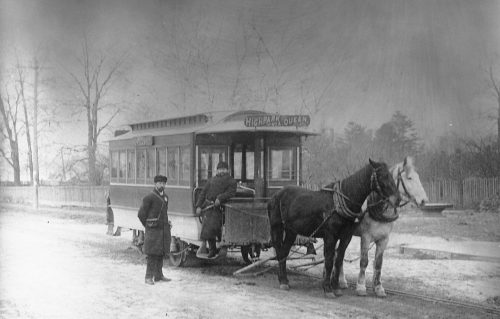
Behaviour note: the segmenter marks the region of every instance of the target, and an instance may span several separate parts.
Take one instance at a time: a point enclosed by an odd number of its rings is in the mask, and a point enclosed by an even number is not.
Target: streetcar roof
[[[221,133],[244,132],[279,132],[296,134],[301,135],[319,135],[314,130],[306,126],[250,126],[245,125],[245,118],[249,116],[280,116],[275,114],[252,110],[244,111],[217,111],[201,113],[187,116],[137,123],[133,123],[129,125],[130,129],[127,133],[112,138],[111,141],[129,139],[142,136],[152,135],[156,136],[175,135],[192,133],[199,134]]]

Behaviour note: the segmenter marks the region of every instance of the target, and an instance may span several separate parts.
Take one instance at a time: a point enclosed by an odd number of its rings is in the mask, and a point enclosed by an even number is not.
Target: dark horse
[[[323,238],[325,262],[323,288],[326,294],[330,296],[342,294],[339,284],[339,273],[344,257],[345,251],[352,237],[356,225],[354,220],[361,215],[361,206],[369,194],[373,191],[379,194],[383,200],[396,207],[401,199],[394,180],[385,163],[377,163],[370,159],[369,164],[345,179],[330,184],[320,191],[314,191],[294,186],[285,187],[273,195],[268,204],[268,213],[271,230],[271,238],[279,264],[278,277],[281,289],[289,289],[286,268],[286,259],[293,244],[298,234],[318,238]],[[335,271],[332,279],[332,271],[336,244],[340,239],[335,266]]]

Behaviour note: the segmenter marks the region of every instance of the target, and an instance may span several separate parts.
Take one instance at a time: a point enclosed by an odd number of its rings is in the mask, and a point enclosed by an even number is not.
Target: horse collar
[[[354,212],[347,206],[346,199],[352,202],[348,197],[341,192],[341,185],[342,181],[337,181],[339,182],[334,183],[333,188],[332,197],[334,204],[334,210],[341,216],[348,219],[354,220],[360,216],[360,214]],[[361,207],[361,205],[354,203],[355,204]]]

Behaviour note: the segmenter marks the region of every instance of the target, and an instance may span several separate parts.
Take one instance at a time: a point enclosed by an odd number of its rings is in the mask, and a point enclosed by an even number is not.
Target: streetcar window
[[[138,149],[136,153],[137,155],[137,162],[136,160],[137,166],[137,183],[139,184],[143,184],[145,183],[146,165],[146,150],[144,149]]]
[[[253,180],[254,178],[254,152],[248,152],[247,150],[246,155],[246,178],[249,180]]]
[[[238,180],[242,179],[242,165],[243,153],[240,151],[235,151],[233,156],[234,166],[234,179],[238,179]]]
[[[235,148],[233,155],[234,178],[240,180],[254,180],[254,151],[249,150],[249,146],[245,145],[237,144]]]
[[[178,185],[179,183],[178,177],[179,161],[178,163],[179,155],[179,148],[177,147],[168,147],[167,150],[167,172],[168,184],[174,185]]]
[[[134,183],[135,181],[135,150],[128,150],[127,153],[127,182],[130,183]]]
[[[126,151],[120,151],[119,154],[119,163],[118,176],[120,180],[120,182],[124,182],[125,181],[126,169]]]
[[[153,181],[155,174],[155,166],[156,168],[155,161],[155,156],[156,158],[155,149],[153,148],[148,148],[147,151],[147,168],[146,173],[147,171],[146,179],[146,183],[153,183]]]
[[[116,151],[112,151],[110,154],[111,159],[110,160],[111,164],[111,168],[110,177],[114,179],[118,177],[118,169],[119,163],[118,152]]]
[[[189,185],[190,177],[191,162],[190,151],[190,147],[180,147],[180,167],[179,171],[180,175],[180,184],[183,185]]]
[[[161,147],[156,149],[156,173],[162,175],[167,175],[167,169],[166,171],[167,164],[166,153],[166,149],[165,147]]]
[[[296,173],[296,158],[292,147],[287,148],[271,148],[270,151],[269,175],[270,179],[277,180],[291,180],[295,179]]]
[[[200,181],[204,181],[208,180],[208,174],[209,158],[209,154],[207,150],[202,150],[200,154],[200,162],[199,167],[200,165],[199,172],[199,179]]]

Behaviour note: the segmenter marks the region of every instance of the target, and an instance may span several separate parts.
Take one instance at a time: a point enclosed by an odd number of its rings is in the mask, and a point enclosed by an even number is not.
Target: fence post
[[[459,195],[459,202],[460,208],[464,208],[465,203],[464,202],[464,179],[462,178],[460,179],[459,180],[459,191],[458,189]]]

